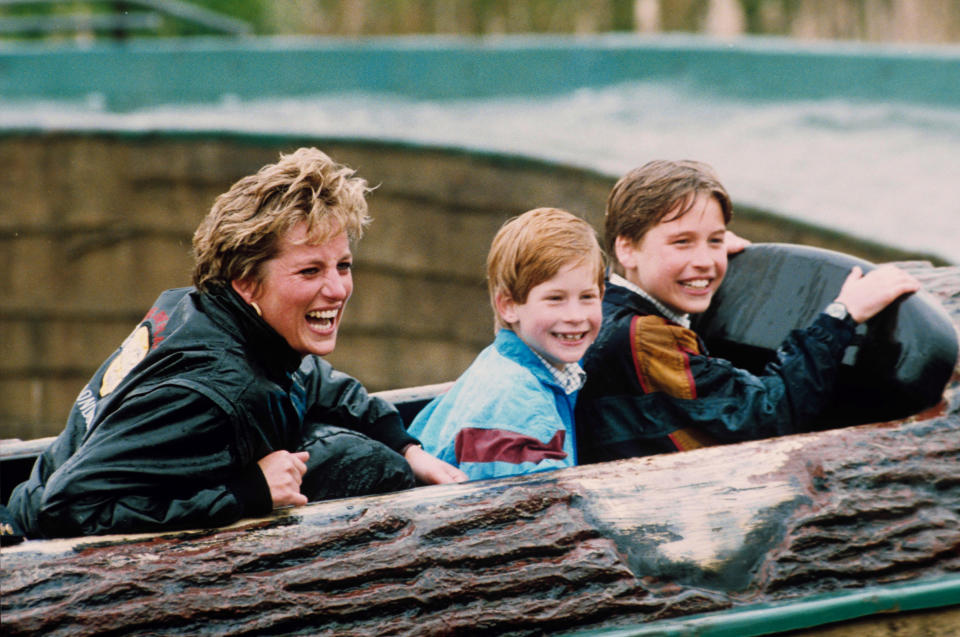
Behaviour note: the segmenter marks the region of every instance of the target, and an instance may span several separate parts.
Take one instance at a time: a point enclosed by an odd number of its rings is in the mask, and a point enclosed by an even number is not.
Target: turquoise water
[[[6,128],[129,130],[228,130],[396,140],[520,154],[592,168],[614,176],[653,158],[695,158],[713,164],[736,201],[882,243],[933,254],[960,264],[960,200],[956,186],[960,173],[960,104],[955,108],[841,100],[741,101],[662,82],[638,82],[605,88],[583,89],[560,96],[456,100],[417,100],[381,94],[343,94],[291,99],[245,100],[228,97],[216,104],[163,106],[118,113],[107,110],[97,95],[76,103],[0,103],[0,125]]]

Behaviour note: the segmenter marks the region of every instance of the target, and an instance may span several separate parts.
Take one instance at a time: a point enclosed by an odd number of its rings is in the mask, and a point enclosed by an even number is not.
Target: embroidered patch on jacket
[[[696,336],[691,330],[673,324],[658,316],[647,315],[635,317],[630,325],[630,338],[634,363],[639,382],[646,393],[663,392],[675,397],[689,399],[696,398],[696,386],[690,368],[689,355],[700,353]]]
[[[455,441],[455,454],[458,463],[471,462],[503,462],[517,464],[528,462],[536,463],[548,459],[562,460],[568,456],[563,450],[565,431],[557,431],[546,445],[538,439],[502,429],[464,428],[457,433]]]
[[[110,363],[103,376],[99,392],[100,397],[104,397],[113,391],[128,374],[148,353],[150,346],[150,330],[146,324],[141,324],[124,340],[119,352]]]

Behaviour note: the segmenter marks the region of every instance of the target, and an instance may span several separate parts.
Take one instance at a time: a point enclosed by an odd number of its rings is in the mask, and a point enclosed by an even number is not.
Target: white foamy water
[[[662,83],[634,83],[606,88],[584,89],[562,96],[428,101],[384,95],[353,94],[249,101],[228,98],[214,105],[170,105],[120,113],[106,111],[95,97],[81,103],[0,103],[0,125],[6,128],[140,130],[228,130],[409,141],[518,154],[592,168],[615,176],[653,158],[692,158],[713,164],[736,201],[878,242],[929,253],[960,264],[960,201],[956,186],[960,173],[960,105],[951,109],[893,103],[834,101],[743,101],[709,95]]]

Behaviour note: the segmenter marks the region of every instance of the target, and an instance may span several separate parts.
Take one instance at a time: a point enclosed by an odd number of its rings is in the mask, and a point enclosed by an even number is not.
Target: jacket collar
[[[497,331],[494,346],[498,353],[531,371],[540,382],[559,389],[564,393],[571,393],[558,379],[552,370],[547,367],[547,363],[530,348],[513,330],[502,328]]]
[[[287,376],[300,366],[303,356],[291,347],[281,335],[277,332],[247,303],[229,286],[213,286],[209,291],[199,293],[200,298],[210,302],[203,304],[204,312],[221,328],[228,332],[250,352],[252,358],[269,370],[281,372]]]
[[[608,281],[605,289],[603,301],[604,308],[603,312],[605,322],[608,316],[613,316],[617,311],[606,306],[612,306],[621,310],[625,310],[627,314],[638,315],[651,315],[658,316],[668,321],[673,321],[670,317],[666,316],[648,299],[627,288]],[[702,354],[708,356],[709,352],[705,343],[692,327],[684,326],[696,334],[697,340]]]
[[[669,317],[665,316],[656,305],[647,298],[625,287],[608,280],[604,294],[603,300],[603,304],[613,305],[624,308],[634,314],[647,315],[653,314],[669,320]]]
[[[635,294],[644,298],[656,308],[658,314],[674,323],[686,328],[690,327],[691,323],[690,314],[677,312],[672,310],[653,296],[637,285],[624,278],[612,272],[609,277],[609,283],[626,288]]]

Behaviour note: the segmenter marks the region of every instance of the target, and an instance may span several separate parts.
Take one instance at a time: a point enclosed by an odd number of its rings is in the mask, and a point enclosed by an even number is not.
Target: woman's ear
[[[516,310],[516,303],[508,293],[504,292],[498,292],[495,297],[495,302],[496,310],[502,321],[508,325],[512,325],[517,322],[518,318]]]
[[[258,290],[258,285],[256,281],[253,277],[247,277],[243,279],[235,279],[231,281],[231,286],[241,297],[247,304],[253,304],[256,298]]]

